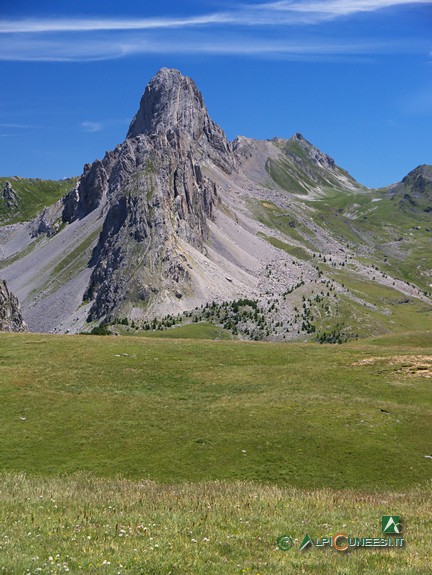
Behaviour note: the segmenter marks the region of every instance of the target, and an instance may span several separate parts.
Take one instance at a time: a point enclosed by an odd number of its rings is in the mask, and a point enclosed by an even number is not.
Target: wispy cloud
[[[415,5],[432,5],[432,0],[328,0],[324,1],[308,0],[280,0],[280,1],[251,4],[243,3],[230,10],[186,17],[134,18],[59,18],[39,19],[33,18],[10,20],[0,20],[0,33],[6,34],[15,33],[93,32],[102,31],[150,30],[165,29],[194,28],[222,25],[262,25],[269,26],[293,24],[310,24],[363,12],[373,12],[388,8]]]
[[[102,121],[84,121],[80,122],[79,127],[84,131],[92,133],[99,132],[107,128],[114,126],[120,125],[124,126],[128,125],[130,120],[124,119],[112,118],[114,119],[106,119]]]
[[[295,13],[312,14],[335,18],[354,14],[362,12],[372,12],[388,8],[418,4],[432,4],[432,0],[338,0],[316,1],[312,0],[300,1],[281,0],[274,2],[260,4],[258,7],[262,10],[269,10]]]
[[[432,0],[280,0],[257,4],[237,3],[230,10],[187,17],[151,18],[110,18],[32,19],[0,21],[0,61],[89,61],[114,59],[136,54],[159,54],[172,53],[195,54],[271,55],[295,58],[329,55],[367,55],[394,50],[405,51],[422,50],[424,54],[430,50],[430,43],[425,47],[425,39],[390,40],[387,34],[386,40],[364,38],[344,38],[343,30],[339,37],[332,36],[325,39],[316,33],[325,22],[353,16],[362,12],[373,12],[385,9],[413,5],[432,5]],[[189,29],[187,35],[182,31],[184,27]],[[291,34],[285,33],[288,26]]]
[[[117,37],[110,40],[92,38],[83,39],[79,42],[66,42],[62,40],[41,41],[34,38],[17,41],[13,41],[0,38],[0,60],[17,61],[51,61],[55,62],[107,60],[137,55],[182,53],[188,55],[198,54],[219,55],[258,56],[267,57],[275,56],[296,59],[316,57],[321,58],[327,56],[370,55],[395,51],[407,51],[406,46],[398,41],[375,41],[367,39],[349,40],[318,40],[311,37],[296,40],[259,38],[249,35],[227,34],[210,37],[206,34],[198,35],[188,34],[187,39],[181,33],[177,37],[171,33],[162,37],[146,38],[135,36]],[[421,50],[414,40],[409,47],[409,51]],[[89,131],[90,125],[85,128]]]
[[[103,127],[102,123],[101,122],[91,121],[84,121],[80,123],[80,126],[84,131],[93,133],[102,131]]]
[[[28,124],[12,123],[0,123],[0,128],[4,128],[23,129],[28,129],[35,128],[36,126]]]
[[[14,20],[0,20],[0,33],[36,33],[59,32],[81,32],[139,30],[164,29],[191,27],[195,27],[233,22],[233,16],[228,14],[218,13],[208,15],[185,18],[158,18],[136,19],[106,19],[102,18],[96,19],[36,19]]]
[[[57,62],[91,61],[115,59],[126,55],[122,41],[98,38],[94,37],[84,39],[81,35],[73,39],[58,38],[58,37],[47,39],[42,37],[31,35],[18,36],[0,35],[0,61]]]
[[[399,106],[402,111],[412,116],[432,116],[432,84],[430,83],[421,89],[407,95],[400,99]]]

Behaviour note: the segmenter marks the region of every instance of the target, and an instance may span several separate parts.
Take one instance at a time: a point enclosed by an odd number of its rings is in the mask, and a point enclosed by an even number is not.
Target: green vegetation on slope
[[[294,194],[307,195],[309,189],[316,187],[316,183],[312,180],[303,174],[301,170],[286,159],[282,157],[276,159],[268,158],[265,167],[266,170],[275,183],[279,185],[283,189]],[[307,185],[303,185],[299,182],[302,182]]]
[[[167,481],[248,480],[304,487],[403,489],[431,480],[430,443],[432,432],[430,370],[427,347],[389,345],[385,347],[356,342],[340,346],[309,344],[277,344],[83,336],[49,336],[30,334],[1,334],[0,339],[0,418],[3,432],[0,469],[42,474],[71,473],[81,469],[100,475]],[[424,334],[423,340],[432,346],[432,334]]]
[[[333,270],[327,274],[342,285],[354,296],[361,299],[356,301],[344,294],[333,304],[331,317],[316,322],[317,329],[324,330],[332,329],[338,323],[348,327],[348,331],[357,333],[361,337],[365,337],[392,332],[402,334],[408,331],[426,331],[431,327],[432,307],[414,297],[406,297],[394,288],[380,284],[375,281],[365,279],[350,273],[349,271]],[[315,304],[311,310],[318,319],[317,307]],[[324,300],[320,306],[325,308],[328,304]],[[306,301],[313,301],[313,297]]]
[[[304,139],[292,138],[288,140],[275,140],[275,145],[285,154],[275,158],[268,158],[264,168],[274,182],[283,189],[293,194],[306,195],[311,191],[320,189],[322,191],[334,188],[340,189],[345,187],[338,178],[347,179],[359,189],[362,188],[346,171],[333,164],[330,170],[317,161],[317,155],[321,153]],[[322,155],[322,160],[328,160],[329,158]]]
[[[308,261],[312,259],[312,257],[306,250],[299,246],[295,246],[284,242],[275,237],[271,236],[266,236],[260,233],[258,235],[264,238],[276,248],[281,249],[285,251],[294,257],[301,260]]]
[[[2,529],[0,573],[38,575],[184,575],[276,575],[297,574],[346,575],[394,573],[401,575],[425,575],[430,572],[432,512],[431,490],[418,489],[402,492],[389,492],[384,496],[365,492],[325,490],[309,491],[239,482],[231,484],[220,482],[174,485],[161,485],[149,481],[131,482],[123,480],[96,479],[88,475],[78,474],[68,478],[38,478],[15,474],[2,474],[0,478],[0,519]],[[343,531],[354,537],[381,537],[381,516],[396,513],[403,518],[406,547],[401,549],[360,549],[346,554],[332,549],[310,549],[301,553],[299,546],[306,533],[317,539]],[[285,553],[276,547],[277,537],[288,534],[294,539],[294,547]]]
[[[18,197],[18,203],[16,207],[7,207],[0,196],[0,221],[1,225],[5,225],[29,220],[36,216],[41,210],[53,204],[72,189],[77,182],[77,178],[70,178],[58,181],[50,180],[19,178],[15,177],[9,178],[2,177],[0,180],[0,195],[7,181],[11,184]]]
[[[260,341],[274,332],[276,322],[272,322],[266,313],[264,308],[258,305],[258,301],[244,298],[235,301],[215,302],[207,303],[190,311],[186,311],[176,315],[169,314],[162,317],[144,321],[130,321],[126,318],[118,318],[108,324],[108,328],[112,334],[142,336],[168,338],[223,340],[229,340],[236,338]]]
[[[141,331],[135,332],[135,330],[116,324],[115,329],[118,332],[122,335],[141,336],[153,338],[186,339],[228,340],[233,339],[231,333],[219,326],[206,322],[199,322],[197,323],[191,323],[184,325],[176,326],[169,329],[150,331]]]
[[[430,259],[429,254],[432,247],[432,211],[421,210],[417,208],[410,208],[400,203],[397,197],[393,200],[390,195],[378,190],[367,193],[350,194],[334,190],[323,198],[307,204],[315,209],[314,217],[317,222],[330,230],[333,235],[341,241],[363,250],[368,245],[367,256],[370,262],[378,266],[380,270],[410,283],[414,283],[424,290],[429,291],[430,275]]]
[[[257,219],[271,229],[275,229],[281,232],[293,240],[303,243],[306,247],[310,247],[310,244],[308,240],[312,234],[311,230],[307,229],[300,223],[296,219],[294,215],[286,212],[273,203],[268,201],[256,201],[251,204],[251,209]]]

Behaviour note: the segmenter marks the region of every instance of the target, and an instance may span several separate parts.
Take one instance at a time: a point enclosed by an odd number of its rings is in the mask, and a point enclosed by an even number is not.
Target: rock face
[[[212,219],[214,207],[218,202],[217,184],[205,175],[205,165],[211,164],[229,175],[234,170],[235,161],[231,148],[222,130],[210,119],[202,97],[194,82],[176,70],[162,69],[147,86],[138,111],[130,126],[125,142],[104,156],[103,160],[87,165],[76,189],[67,196],[63,212],[63,220],[69,223],[82,218],[100,206],[107,211],[102,231],[92,259],[93,271],[85,298],[94,301],[88,319],[108,318],[120,304],[129,298],[138,299],[145,305],[152,293],[156,293],[165,285],[178,292],[182,283],[187,283],[189,275],[184,259],[177,248],[178,241],[183,240],[198,250],[204,251],[208,233],[208,221]]]
[[[33,238],[42,235],[49,237],[56,234],[59,230],[60,226],[59,221],[62,215],[63,209],[63,202],[62,199],[45,209],[33,220],[32,225],[33,228],[31,233]]]
[[[6,181],[2,190],[1,197],[6,207],[13,209],[18,208],[19,204],[19,198],[18,194],[14,191],[10,182]]]
[[[184,135],[188,136],[188,140],[196,143],[203,152],[207,152],[210,159],[229,173],[232,171],[232,160],[231,149],[221,128],[210,118],[201,94],[193,80],[184,76],[179,71],[163,68],[149,83],[142,98],[139,110],[130,125],[127,138],[131,139],[141,135],[146,135],[154,138],[158,136],[166,137],[170,140],[177,139]]]
[[[5,281],[0,280],[0,331],[19,332],[27,331],[27,327],[22,317],[18,300],[8,289]]]

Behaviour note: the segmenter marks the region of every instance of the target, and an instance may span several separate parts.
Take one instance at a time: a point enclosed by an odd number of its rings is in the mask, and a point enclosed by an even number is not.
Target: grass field
[[[320,575],[364,575],[392,573],[403,575],[427,575],[430,571],[432,512],[431,492],[423,489],[380,495],[357,491],[314,490],[310,491],[240,482],[234,483],[219,482],[167,485],[147,481],[133,482],[117,479],[97,479],[81,474],[65,478],[38,478],[15,474],[1,475],[0,514],[2,529],[0,544],[1,560],[0,573],[42,575],[66,574],[105,575],[259,575],[315,574]],[[381,516],[396,512],[403,518],[406,547],[397,549],[360,549],[350,553],[314,548],[301,552],[299,548],[305,533],[317,539],[342,531],[352,536],[381,537]],[[295,540],[293,548],[285,552],[277,549],[277,537],[288,534]]]
[[[278,344],[245,342],[19,334],[0,334],[0,420],[2,424],[0,495],[0,574],[121,573],[134,575],[247,573],[255,575],[292,573],[347,574],[379,573],[426,574],[430,572],[432,509],[432,406],[432,334],[426,332],[365,340],[337,346],[310,344]],[[406,549],[363,549],[345,555],[332,549],[301,552],[297,548],[306,531],[314,538],[345,531],[354,536],[380,537],[380,521],[382,515],[401,514],[405,524]],[[294,549],[284,552],[277,549],[275,539],[286,532],[296,540]]]
[[[430,350],[407,343],[380,346],[366,342],[334,346],[193,340],[168,340],[134,337],[54,336],[30,334],[0,334],[1,414],[3,433],[0,469],[45,474],[69,473],[84,470],[104,477],[119,474],[129,478],[163,481],[250,480],[303,487],[364,488],[406,488],[425,482],[431,478],[431,461],[423,456],[431,454],[432,428]],[[432,334],[425,333],[422,340],[432,345]],[[388,470],[383,484],[383,465]]]

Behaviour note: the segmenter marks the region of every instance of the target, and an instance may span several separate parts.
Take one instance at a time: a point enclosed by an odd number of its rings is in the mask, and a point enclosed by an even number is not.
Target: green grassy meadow
[[[430,567],[432,513],[431,496],[432,458],[432,332],[417,332],[358,341],[342,345],[294,344],[134,337],[58,336],[35,334],[0,334],[0,419],[2,427],[0,458],[0,574],[179,574],[343,574],[378,573],[427,574]],[[404,517],[406,549],[361,549],[348,554],[331,549],[300,552],[297,546],[307,531],[314,538],[345,530],[354,536],[380,537],[380,520],[385,513]],[[295,547],[286,553],[276,548],[276,537],[286,533],[295,539]]]
[[[8,180],[11,184],[13,189],[17,194],[19,199],[17,208],[9,208],[0,200],[0,220],[2,225],[11,224],[29,220],[33,218],[46,207],[52,205],[63,196],[73,189],[77,182],[77,178],[69,178],[60,181],[23,178],[14,178],[0,177],[0,189],[2,189]]]

